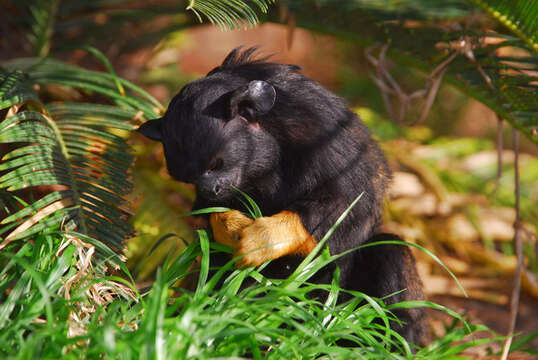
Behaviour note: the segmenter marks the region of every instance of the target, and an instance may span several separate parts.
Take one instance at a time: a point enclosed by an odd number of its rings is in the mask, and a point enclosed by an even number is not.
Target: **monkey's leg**
[[[267,261],[293,254],[306,255],[316,246],[317,242],[313,236],[305,229],[298,214],[288,211],[283,211],[270,217],[262,217],[252,221],[237,211],[232,211],[210,215],[210,222],[213,229],[215,240],[219,243],[230,245],[234,250],[234,257],[241,257],[236,264],[240,267],[257,266]]]

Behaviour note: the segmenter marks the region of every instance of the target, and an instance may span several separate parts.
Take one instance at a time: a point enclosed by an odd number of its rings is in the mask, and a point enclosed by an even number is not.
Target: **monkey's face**
[[[249,81],[227,74],[217,73],[189,83],[172,100],[163,118],[146,122],[139,128],[139,132],[152,139],[163,142],[168,171],[175,179],[197,185],[197,194],[204,203],[225,205],[238,194],[233,187],[246,191],[256,190],[256,184],[263,183],[264,177],[270,177],[278,166],[279,154],[277,141],[260,124],[265,114],[269,112],[275,103],[276,93],[273,86],[264,81]]]

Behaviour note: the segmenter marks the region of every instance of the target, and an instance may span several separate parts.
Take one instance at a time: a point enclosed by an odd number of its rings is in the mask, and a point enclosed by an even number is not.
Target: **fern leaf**
[[[538,2],[526,0],[468,0],[484,10],[513,32],[515,34],[529,44],[532,49],[538,53]]]
[[[28,36],[34,48],[34,54],[41,57],[45,56],[49,53],[53,31],[55,17],[59,6],[60,0],[33,0],[30,5],[29,8],[34,20],[31,27],[31,31]]]
[[[123,239],[134,231],[127,221],[130,215],[126,210],[124,195],[130,192],[133,187],[128,173],[134,159],[126,140],[127,136],[134,127],[133,119],[157,116],[162,107],[157,101],[140,89],[124,80],[109,74],[90,71],[51,60],[24,59],[8,64],[8,68],[18,68],[13,72],[0,71],[0,110],[7,110],[6,117],[0,124],[0,143],[10,144],[10,151],[0,159],[0,189],[4,195],[14,194],[20,190],[42,186],[49,186],[49,192],[9,213],[0,223],[0,232],[4,237],[0,247],[8,246],[10,242],[30,236],[45,229],[64,229],[73,230],[100,241],[119,252],[123,247]],[[94,91],[108,96],[117,105],[106,105],[83,103],[57,102],[46,105],[41,102],[33,87],[35,83],[40,84],[55,83],[74,87],[73,91]]]
[[[537,53],[532,51],[527,42],[514,36],[498,34],[478,28],[466,31],[458,23],[451,27],[440,27],[428,21],[418,21],[410,25],[396,20],[400,19],[397,9],[383,10],[380,6],[364,0],[343,3],[336,1],[319,2],[319,7],[315,8],[289,3],[294,6],[297,25],[310,29],[330,33],[363,44],[389,44],[388,55],[399,63],[416,68],[428,74],[456,51],[457,55],[449,65],[444,79],[465,93],[483,103],[528,137],[533,143],[538,144],[538,98],[536,94],[538,79],[536,75],[538,60]],[[466,36],[477,45],[472,47],[474,61],[452,45],[460,43],[462,36]],[[517,48],[521,56],[503,57],[499,55],[501,48]],[[528,24],[521,22],[523,31],[533,31],[535,22],[530,18]],[[436,10],[441,12],[444,5],[448,9],[452,6],[439,1],[436,5]],[[497,37],[496,42],[480,44],[480,39]],[[404,1],[423,5],[423,0]],[[534,12],[534,6],[538,6],[537,2],[528,2],[533,4],[530,14]],[[485,72],[491,83],[484,76]]]
[[[216,24],[223,28],[233,29],[256,25],[259,21],[257,14],[252,8],[251,3],[257,7],[261,12],[266,13],[269,7],[275,0],[253,0],[249,1],[239,0],[231,0],[227,1],[217,0],[190,0],[187,10],[192,10],[200,22],[202,22],[201,14],[205,16],[212,24]]]

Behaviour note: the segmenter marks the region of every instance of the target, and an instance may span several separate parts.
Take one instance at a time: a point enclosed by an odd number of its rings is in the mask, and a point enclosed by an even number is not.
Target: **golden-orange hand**
[[[304,227],[298,214],[288,211],[283,211],[270,217],[263,217],[253,220],[247,217],[240,212],[235,210],[227,212],[211,214],[210,222],[216,242],[230,246],[234,251],[234,257],[241,257],[236,264],[240,267],[257,266],[269,260],[292,254],[307,255],[316,246],[317,242]]]

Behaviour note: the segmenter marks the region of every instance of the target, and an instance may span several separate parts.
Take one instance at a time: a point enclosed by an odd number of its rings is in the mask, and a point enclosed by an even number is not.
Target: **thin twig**
[[[411,94],[407,94],[393,77],[388,69],[386,59],[385,61],[388,45],[386,44],[381,47],[377,58],[372,55],[372,50],[379,46],[373,46],[366,49],[364,53],[367,60],[375,69],[375,75],[370,76],[380,90],[386,111],[391,119],[399,124],[403,124],[407,113],[413,101],[421,98],[425,98],[425,105],[420,117],[408,125],[414,125],[422,121],[426,118],[430,111],[437,94],[444,75],[449,64],[459,54],[455,52],[450,55],[436,67],[428,77],[425,88],[415,91]],[[394,107],[390,97],[390,95],[396,99]],[[395,108],[398,104],[398,109],[397,114]]]
[[[393,112],[392,104],[388,95],[393,92],[389,87],[385,85],[383,81],[376,81],[380,89],[383,102],[388,115],[391,119],[395,119],[394,110]],[[376,59],[371,56],[369,57],[373,60],[372,64],[376,64],[376,75],[377,79],[382,79],[382,73],[380,68],[379,63]]]
[[[431,72],[430,77],[436,77],[440,72],[444,72],[449,64],[458,56],[458,52],[454,52],[444,60]]]
[[[519,202],[520,198],[519,177],[519,132],[515,129],[513,129],[514,162],[515,182],[515,204],[516,218],[514,224],[514,241],[517,257],[517,265],[512,293],[510,308],[510,320],[508,336],[507,340],[505,342],[502,355],[500,360],[507,360],[508,355],[515,329],[519,305],[521,281],[521,271],[523,260],[523,250],[521,233],[520,214],[520,206]]]
[[[441,71],[430,77],[432,84],[427,96],[425,105],[420,117],[414,122],[410,125],[415,125],[423,122],[429,113],[437,94],[444,75],[448,68],[444,67]],[[432,74],[433,75],[433,71]]]

